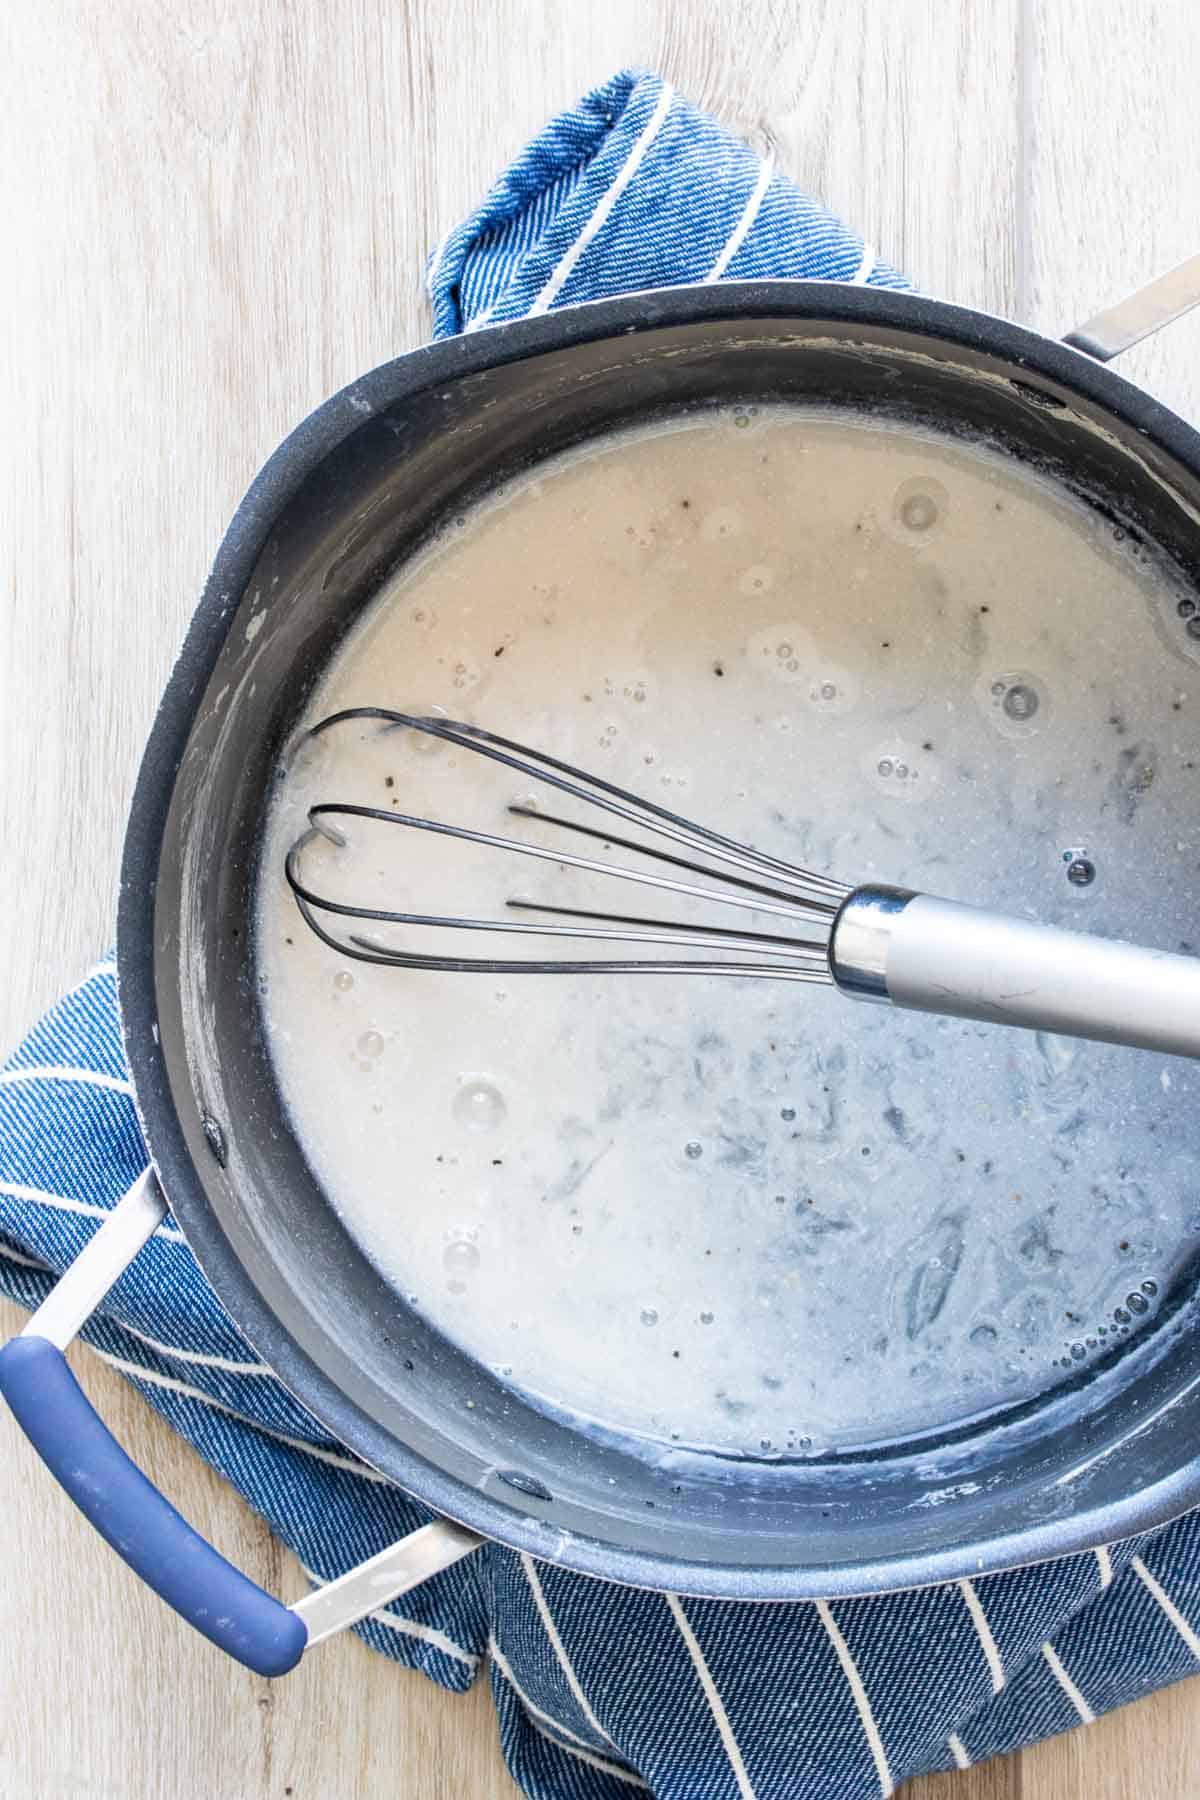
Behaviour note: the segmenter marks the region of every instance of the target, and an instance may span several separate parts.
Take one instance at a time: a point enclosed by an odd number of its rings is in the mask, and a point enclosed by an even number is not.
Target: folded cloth
[[[453,1689],[465,1689],[488,1657],[504,1753],[515,1780],[536,1800],[624,1800],[636,1789],[672,1800],[867,1800],[922,1772],[963,1766],[1068,1728],[1196,1670],[1200,1651],[1200,1523],[1191,1515],[1155,1535],[1039,1567],[919,1592],[825,1605],[697,1601],[604,1585],[490,1546],[381,1610],[356,1629],[375,1649]],[[905,285],[862,241],[654,75],[624,73],[551,123],[432,257],[428,279],[441,335],[607,294],[669,282],[774,275]],[[170,1220],[119,1281],[82,1336],[248,1499],[318,1582],[330,1579],[427,1520],[421,1508],[346,1452],[285,1392],[233,1328]],[[103,962],[37,1026],[0,1073],[0,1290],[32,1308],[146,1163],[123,1057],[112,962]]]
[[[681,283],[778,278],[806,278],[905,288],[911,285],[854,233],[713,119],[691,106],[656,75],[623,72],[552,121],[499,179],[476,211],[449,232],[431,256],[427,279],[438,337],[615,294]]]

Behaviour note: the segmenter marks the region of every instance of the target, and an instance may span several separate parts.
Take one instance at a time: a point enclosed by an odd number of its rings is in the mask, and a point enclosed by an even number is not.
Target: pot
[[[256,852],[265,800],[282,747],[328,657],[389,574],[451,514],[530,463],[654,412],[750,396],[846,406],[977,434],[1047,472],[1110,519],[1155,541],[1200,586],[1200,435],[1100,362],[1200,298],[1200,257],[1060,344],[991,317],[904,293],[814,282],[729,283],[623,296],[439,343],[378,368],[316,410],[269,459],[231,522],[152,729],[130,815],[119,897],[118,966],[127,1055],[152,1164],[24,1330],[0,1355],[0,1385],[35,1447],[88,1516],[134,1568],[211,1640],[263,1674],[284,1673],[310,1644],[361,1617],[488,1539],[594,1577],[694,1595],[781,1600],[859,1595],[961,1578],[1078,1551],[1157,1526],[1200,1502],[1200,1303],[1194,1282],[1181,1281],[1150,1332],[1034,1401],[942,1437],[816,1460],[699,1459],[685,1473],[541,1412],[437,1334],[370,1265],[326,1200],[294,1138],[268,1060],[251,961]],[[290,1608],[262,1592],[203,1543],[125,1458],[72,1379],[61,1351],[165,1214],[164,1196],[228,1314],[289,1390],[346,1446],[433,1511],[435,1523]]]

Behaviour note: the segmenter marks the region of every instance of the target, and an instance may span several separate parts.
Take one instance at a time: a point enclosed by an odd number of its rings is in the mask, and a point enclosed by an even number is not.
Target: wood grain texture
[[[1137,287],[1145,272],[1160,272],[1195,253],[1200,235],[1200,158],[1196,153],[1196,86],[1200,65],[1200,11],[1188,0],[1151,0],[1141,5],[1121,0],[1088,0],[1080,7],[1049,2],[1036,10],[1030,36],[1027,94],[1030,181],[1024,235],[1028,273],[1022,304],[1027,321],[1047,332],[1059,332]],[[1200,420],[1200,309],[1119,358],[1119,371],[1149,389],[1193,422]]]
[[[0,298],[0,839],[21,857],[0,940],[0,1044],[6,1044],[107,942],[123,813],[143,736],[216,540],[257,465],[292,424],[332,389],[427,334],[419,274],[425,253],[549,113],[623,63],[651,64],[762,146],[930,290],[1059,330],[1196,247],[1200,171],[1193,149],[1200,16],[1186,0],[728,0],[462,0],[456,8],[422,0],[169,0],[45,0],[0,9],[0,201],[10,251]],[[498,1799],[511,1793],[485,1688],[453,1700],[345,1638],[324,1646],[290,1678],[272,1686],[236,1669],[177,1624],[89,1534],[4,1416],[0,1421],[0,1793],[4,1800],[273,1800]],[[1190,1798],[1200,1739],[1195,1686],[1187,1684],[1095,1726],[988,1768],[913,1784],[914,1800]],[[275,1592],[299,1593],[300,1573],[250,1513],[112,1373],[84,1354],[75,1366],[129,1450],[223,1551]],[[1122,366],[1180,408],[1200,415],[1200,318],[1132,354]]]

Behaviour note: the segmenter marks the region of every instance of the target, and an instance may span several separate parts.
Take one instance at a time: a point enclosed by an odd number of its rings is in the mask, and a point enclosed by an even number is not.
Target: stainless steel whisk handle
[[[828,951],[835,984],[846,994],[907,1008],[1103,1041],[1191,1057],[1200,1057],[1200,959],[1127,944],[1008,917],[982,908],[887,886],[862,886],[851,893],[835,918]]]

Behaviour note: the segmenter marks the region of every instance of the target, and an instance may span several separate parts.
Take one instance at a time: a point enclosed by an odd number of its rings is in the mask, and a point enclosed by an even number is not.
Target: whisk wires
[[[508,814],[650,860],[655,869],[635,868],[578,852],[350,801],[325,801],[309,809],[308,828],[288,850],[285,876],[306,924],[325,944],[356,960],[399,967],[498,974],[679,972],[771,977],[812,982],[829,981],[827,942],[832,922],[850,888],[736,841],[587,771],[475,725],[376,707],[356,707],[335,712],[310,730],[309,739],[353,721],[377,721],[384,729],[417,731],[480,755],[660,840],[650,843],[520,801],[509,804]],[[557,904],[515,894],[506,901],[504,918],[479,918],[367,906],[336,899],[311,887],[302,872],[305,851],[319,838],[341,847],[347,842],[337,820],[363,820],[397,829],[423,832],[637,886],[684,900],[739,910],[791,928],[775,930],[669,919]],[[358,931],[333,929],[337,919],[367,924],[609,943],[690,953],[583,959],[433,954],[393,945]],[[705,878],[698,884],[666,869]]]

